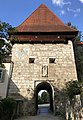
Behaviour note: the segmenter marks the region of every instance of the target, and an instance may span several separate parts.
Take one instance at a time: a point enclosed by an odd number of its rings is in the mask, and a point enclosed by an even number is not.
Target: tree
[[[74,45],[75,59],[76,65],[78,77],[79,81],[83,81],[83,76],[82,78],[83,74],[83,45],[79,44],[81,45],[78,44],[83,38],[83,36],[80,30],[78,33],[78,34],[75,39],[76,41],[75,40]],[[79,29],[75,26],[70,23],[72,22],[68,22],[67,25],[70,26],[70,27],[75,29],[77,30]],[[78,41],[79,41],[79,42],[75,42]]]
[[[44,104],[45,103],[49,103],[50,99],[49,93],[44,91],[43,93],[42,91],[41,98]]]
[[[82,82],[75,80],[76,81],[71,81],[67,82],[66,87],[67,96],[68,96],[71,101],[73,97],[74,99],[74,96],[80,94],[81,96],[83,89],[83,82]]]
[[[14,116],[14,112],[16,105],[16,101],[12,98],[7,97],[7,98],[2,99],[0,102],[0,120],[12,120],[12,119]]]
[[[76,37],[76,41],[80,41],[83,36],[82,35],[81,31],[79,31],[77,36]],[[79,29],[75,26],[71,24],[73,23],[69,22],[68,21],[67,25],[70,26],[70,27],[75,29],[77,30]]]
[[[40,98],[42,97],[38,95],[38,104],[42,104],[43,102],[44,101]]]
[[[5,22],[1,22],[0,20],[0,67],[4,67],[3,66],[2,62],[3,64],[3,58],[6,54],[10,54],[11,48],[11,46],[9,38],[9,33],[15,32],[15,28],[12,27],[12,26]]]

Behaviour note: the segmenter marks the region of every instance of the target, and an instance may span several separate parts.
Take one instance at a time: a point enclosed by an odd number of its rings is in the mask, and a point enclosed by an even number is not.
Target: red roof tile
[[[55,14],[51,11],[43,4],[41,4],[27,19],[20,25],[16,28],[18,31],[19,32],[75,32],[76,30],[70,27],[69,27],[62,22]]]

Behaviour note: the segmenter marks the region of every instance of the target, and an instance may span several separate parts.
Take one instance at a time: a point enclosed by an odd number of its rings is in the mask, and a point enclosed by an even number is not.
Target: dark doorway
[[[39,83],[36,88],[36,114],[38,110],[38,94],[41,90],[45,90],[49,93],[50,101],[49,99],[50,107],[50,111],[53,112],[53,95],[52,88],[50,84],[46,82],[41,82],[43,83]]]

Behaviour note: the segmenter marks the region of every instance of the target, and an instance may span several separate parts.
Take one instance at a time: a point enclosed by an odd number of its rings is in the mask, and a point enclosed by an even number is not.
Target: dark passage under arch
[[[52,88],[50,84],[46,82],[41,82],[43,83],[39,83],[36,88],[36,112],[37,114],[38,106],[38,95],[39,91],[44,90],[45,90],[49,93],[50,97],[50,109],[53,113],[53,95]]]

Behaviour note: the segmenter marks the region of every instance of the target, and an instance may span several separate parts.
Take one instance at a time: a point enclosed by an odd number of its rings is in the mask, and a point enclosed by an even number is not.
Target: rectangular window
[[[0,82],[2,80],[3,72],[2,68],[1,70],[0,68]]]
[[[55,63],[55,58],[49,58],[49,63]]]
[[[4,82],[5,78],[5,69],[1,68],[0,69],[0,82]]]
[[[29,58],[29,63],[34,63],[35,62],[35,58]]]

